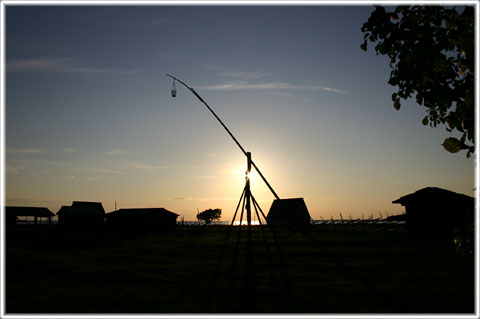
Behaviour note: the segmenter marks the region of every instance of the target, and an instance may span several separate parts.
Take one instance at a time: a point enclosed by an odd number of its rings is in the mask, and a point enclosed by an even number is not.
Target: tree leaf
[[[365,34],[361,49],[366,50],[369,41],[374,47],[376,54],[388,56],[391,70],[388,83],[396,88],[397,92],[391,96],[396,111],[401,107],[401,99],[407,100],[414,95],[418,104],[425,107],[429,115],[422,120],[422,124],[434,127],[443,123],[448,132],[455,130],[468,134],[461,142],[454,138],[445,140],[444,147],[448,150],[454,152],[464,149],[474,148],[475,125],[473,120],[475,116],[475,78],[472,73],[475,68],[475,8],[471,6],[452,8],[440,6],[403,5],[393,9],[378,5],[360,29]]]
[[[444,148],[448,151],[452,153],[456,153],[460,151],[460,150],[464,148],[464,144],[460,142],[461,141],[457,139],[452,137],[448,137],[450,138],[445,139],[444,143],[442,144]]]
[[[360,46],[363,51],[367,51],[367,40],[365,40],[363,44]]]
[[[394,108],[397,110],[399,110],[401,105],[400,103],[400,99],[398,98],[397,98],[394,103]]]

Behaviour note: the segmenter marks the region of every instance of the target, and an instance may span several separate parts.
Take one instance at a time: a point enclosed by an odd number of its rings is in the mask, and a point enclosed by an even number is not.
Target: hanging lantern
[[[176,97],[176,90],[175,81],[174,79],[172,88],[171,93],[172,97]]]

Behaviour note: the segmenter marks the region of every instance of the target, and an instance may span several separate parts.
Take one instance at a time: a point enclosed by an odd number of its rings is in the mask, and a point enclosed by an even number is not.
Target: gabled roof
[[[71,207],[91,208],[97,209],[101,214],[105,214],[105,211],[101,202],[97,202],[79,201],[73,201]]]
[[[127,216],[138,215],[157,214],[162,214],[166,215],[179,216],[179,215],[163,208],[131,208],[129,209],[120,209],[106,214],[107,218],[111,216]]]
[[[91,207],[80,207],[62,206],[58,212],[57,211],[57,216],[61,215],[76,216],[99,216],[103,215],[97,208]]]
[[[43,207],[31,207],[11,206],[6,206],[5,209],[7,217],[8,215],[15,216],[24,216],[45,217],[51,217],[55,215],[47,208]]]
[[[474,205],[474,198],[469,196],[440,188],[434,187],[428,187],[415,191],[414,193],[403,196],[396,200],[391,202],[400,204],[404,206],[407,204],[418,202],[422,202],[426,203],[433,202],[437,203],[456,202],[463,202]]]

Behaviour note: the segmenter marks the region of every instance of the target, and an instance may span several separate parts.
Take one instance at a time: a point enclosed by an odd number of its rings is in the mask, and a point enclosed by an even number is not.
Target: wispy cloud
[[[336,89],[329,87],[314,85],[298,85],[290,83],[284,82],[272,82],[254,83],[246,81],[238,81],[236,82],[231,82],[223,84],[208,86],[202,86],[197,88],[208,90],[218,90],[222,91],[237,90],[278,90],[282,89],[305,90],[322,90],[342,94],[349,93],[344,90]]]
[[[116,170],[107,169],[103,168],[101,168],[96,171],[99,173],[109,174],[120,175],[126,175],[126,173],[122,171]]]
[[[221,65],[208,64],[206,65],[202,65],[202,68],[218,73],[216,74],[219,76],[232,78],[236,80],[247,80],[263,78],[271,76],[271,74],[262,70],[248,71],[244,71],[237,68],[233,68]]]
[[[6,165],[6,171],[5,171],[7,175],[14,175],[27,174],[31,175],[35,173],[35,169],[33,168],[21,165]]]
[[[62,151],[66,153],[79,153],[79,150],[72,148],[63,148]]]
[[[132,153],[131,151],[120,149],[113,149],[115,150],[110,150],[106,152],[106,155],[113,156],[119,155],[123,155]]]
[[[260,70],[261,71],[244,72],[236,70],[230,70],[219,74],[220,76],[236,78],[243,79],[255,79],[262,78],[270,76],[270,73],[265,72]]]
[[[93,67],[84,66],[82,62],[76,58],[66,57],[52,57],[48,58],[17,59],[11,59],[6,61],[6,68],[7,72],[37,71],[45,71],[58,72],[87,74],[98,73],[131,74],[138,73],[141,69],[121,70]]]
[[[29,148],[27,149],[7,149],[6,152],[8,154],[46,154],[47,152],[46,150],[40,149]]]
[[[327,87],[321,87],[322,90],[329,91],[331,92],[343,94],[348,93],[347,91],[333,88]]]

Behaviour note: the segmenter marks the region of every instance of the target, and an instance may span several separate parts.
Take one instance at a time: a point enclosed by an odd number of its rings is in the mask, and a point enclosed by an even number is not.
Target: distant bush
[[[474,242],[474,223],[466,223],[463,227],[459,227],[454,230],[454,243],[456,247],[456,251],[461,255],[465,255],[473,258]]]

